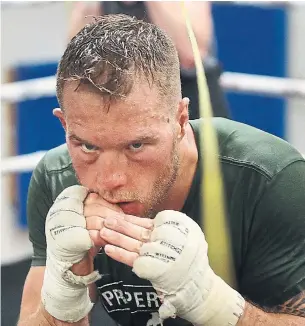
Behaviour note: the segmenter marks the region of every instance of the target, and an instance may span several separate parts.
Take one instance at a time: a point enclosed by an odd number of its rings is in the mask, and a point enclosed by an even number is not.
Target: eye
[[[133,143],[129,145],[129,149],[134,152],[136,152],[142,150],[144,145],[143,143]]]
[[[96,146],[84,143],[85,144],[81,144],[81,148],[83,152],[88,153],[92,153],[98,150],[98,146],[97,148]]]

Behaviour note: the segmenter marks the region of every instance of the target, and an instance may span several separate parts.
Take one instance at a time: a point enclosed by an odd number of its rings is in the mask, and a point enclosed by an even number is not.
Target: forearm
[[[183,14],[181,2],[153,1],[149,1],[144,4],[146,4],[151,21],[165,31],[173,40],[176,46],[182,67],[187,68],[194,68],[194,61],[193,54],[187,32],[185,18]],[[213,27],[209,2],[203,1],[205,2],[187,2],[186,6],[198,44],[202,57],[204,58],[208,52],[211,43],[212,31]]]
[[[305,326],[305,318],[281,313],[269,313],[262,310],[258,308],[247,302],[245,308],[244,312],[242,316],[236,326],[292,326]]]
[[[33,314],[27,317],[23,317],[23,318],[19,320],[17,326],[89,326],[89,320],[88,316],[84,318],[78,322],[74,323],[71,323],[60,321],[51,316],[43,307],[44,306],[40,306],[37,311]]]

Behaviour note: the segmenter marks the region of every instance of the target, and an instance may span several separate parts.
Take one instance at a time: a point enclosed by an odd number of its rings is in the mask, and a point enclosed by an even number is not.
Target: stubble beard
[[[173,145],[171,156],[171,163],[167,166],[154,184],[152,191],[149,198],[148,208],[144,212],[143,217],[153,219],[162,209],[162,207],[168,198],[168,194],[177,179],[180,165],[180,159],[178,154],[177,145],[176,140]]]

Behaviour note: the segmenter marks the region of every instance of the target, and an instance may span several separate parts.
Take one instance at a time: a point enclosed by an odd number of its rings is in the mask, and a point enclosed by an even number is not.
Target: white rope
[[[27,172],[31,172],[42,158],[45,155],[46,151],[39,151],[37,152],[23,155],[15,156],[4,158],[2,158],[1,163],[1,174],[13,173],[18,172],[18,173]]]
[[[54,97],[55,95],[56,80],[54,76],[49,76],[51,77],[46,77],[28,80],[11,83],[1,84],[1,101],[12,103],[24,100],[32,100],[44,97]]]
[[[239,92],[271,96],[299,97],[305,97],[305,80],[301,79],[295,79],[275,77],[258,75],[254,75],[241,73],[226,72],[221,75],[221,85],[226,89],[232,91],[237,91]]]
[[[29,8],[37,7],[39,6],[43,6],[47,5],[54,4],[54,1],[26,1],[22,0],[24,1],[1,1],[1,10],[10,9]]]
[[[301,79],[293,79],[249,74],[229,72],[224,72],[221,77],[220,82],[221,84],[226,90],[267,96],[296,97],[305,97],[305,80]],[[55,92],[56,80],[54,76],[46,77],[18,82],[3,84],[1,86],[1,101],[12,103],[23,100],[36,99],[43,97],[48,97],[55,96]]]
[[[234,5],[245,6],[249,6],[273,8],[273,7],[277,8],[278,7],[291,7],[304,6],[305,3],[301,1],[275,1],[265,1],[267,0],[261,1],[250,1],[246,0],[248,1],[230,1],[230,4]],[[217,4],[222,4],[222,2],[220,2],[216,1]],[[226,2],[223,2],[223,4],[226,4]]]

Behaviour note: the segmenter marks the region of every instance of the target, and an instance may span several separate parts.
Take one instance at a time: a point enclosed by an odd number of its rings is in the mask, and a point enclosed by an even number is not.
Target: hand
[[[84,276],[90,274],[94,269],[94,258],[99,251],[102,246],[105,246],[106,242],[100,237],[99,232],[103,225],[104,218],[96,215],[101,214],[102,216],[113,215],[114,212],[120,212],[122,211],[118,205],[111,204],[104,200],[95,193],[89,193],[84,202],[84,213],[83,213],[86,218],[86,228],[89,232],[90,237],[93,243],[93,247],[89,250],[85,257],[78,263],[75,264],[71,267],[71,271],[76,275]]]
[[[116,205],[110,204],[101,198],[96,194],[90,194],[85,201],[84,214],[86,218],[86,226],[89,231],[90,236],[94,244],[97,248],[104,247],[105,253],[112,258],[127,265],[132,266],[134,261],[139,255],[140,249],[143,243],[149,240],[151,231],[154,223],[151,219],[143,218],[124,214],[120,208]]]
[[[88,230],[86,230],[86,221],[83,214],[83,203],[89,191],[86,188],[79,186],[73,186],[66,189],[59,195],[50,209],[46,219],[45,231],[47,244],[47,258],[46,267],[42,291],[42,302],[46,310],[54,317],[59,320],[71,322],[75,322],[81,319],[87,315],[93,306],[89,297],[88,284],[93,283],[101,277],[97,272],[84,272],[85,276],[76,275],[69,269],[74,265],[82,261],[88,254],[88,252],[93,245]]]
[[[110,257],[120,262],[132,267],[135,260],[139,257],[140,250],[144,242],[149,241],[151,232],[153,227],[153,221],[150,219],[143,218],[130,215],[124,215],[120,218],[109,218],[105,219],[104,226],[100,233],[101,237],[108,243],[104,249],[106,254]]]
[[[208,245],[200,228],[194,221],[184,214],[173,211],[163,211],[154,218],[154,229],[151,234],[150,242],[143,244],[140,250],[140,256],[134,261],[133,270],[139,277],[149,280],[157,291],[161,294],[162,305],[159,309],[160,319],[178,316],[196,325],[219,326],[236,325],[244,307],[244,300],[239,294],[216,275],[210,267],[207,253]]]
[[[124,213],[119,206],[108,202],[101,197],[95,193],[90,193],[87,197],[84,203],[84,214],[86,221],[86,228],[89,232],[90,237],[95,247],[95,255],[100,249],[106,245],[106,241],[100,236],[100,232],[104,226],[104,222],[107,217],[112,217],[116,218]]]

